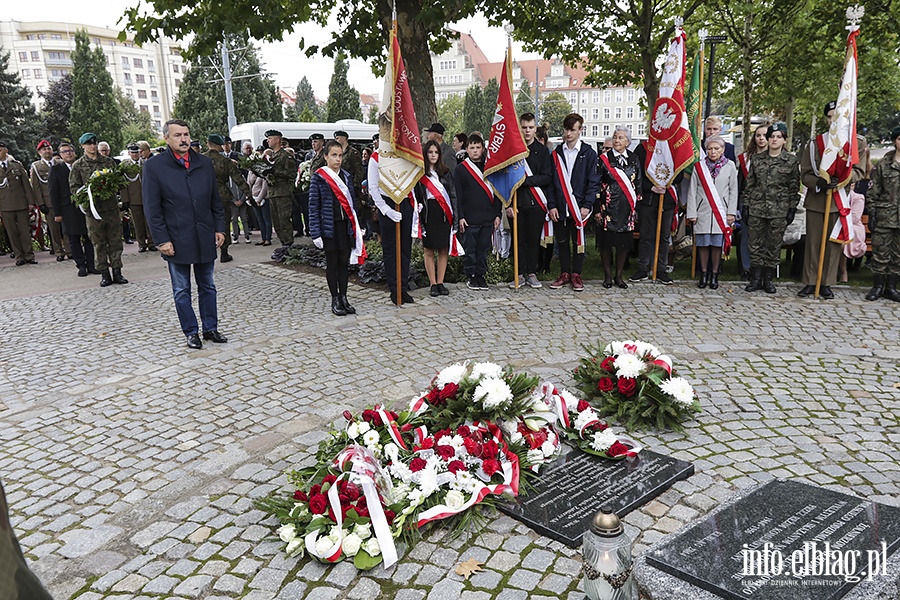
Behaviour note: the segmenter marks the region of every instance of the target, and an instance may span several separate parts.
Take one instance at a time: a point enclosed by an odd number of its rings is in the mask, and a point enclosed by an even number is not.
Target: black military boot
[[[713,290],[718,289],[719,285],[718,279],[719,275],[718,271],[716,271],[711,273],[710,277],[709,288]]]
[[[101,272],[101,278],[100,287],[106,287],[112,285],[113,281],[112,277],[108,268]]]
[[[127,284],[128,280],[123,277],[121,268],[112,268],[112,282],[116,284]]]
[[[765,267],[763,275],[762,287],[765,293],[772,294],[776,293],[776,289],[772,281],[775,274],[775,269],[771,267]]]
[[[709,275],[707,271],[702,271],[698,282],[697,287],[702,289],[707,287],[709,280]]]
[[[865,297],[865,300],[869,301],[873,301],[877,300],[883,296],[885,289],[886,279],[885,275],[875,274],[874,279],[873,286],[869,292]]]
[[[896,302],[900,302],[900,291],[897,290],[898,276],[894,275],[887,276],[887,283],[883,295],[886,298]]]
[[[746,292],[754,292],[762,289],[762,268],[757,266],[751,266],[748,285],[744,288]]]
[[[344,316],[348,314],[342,303],[340,296],[332,296],[332,305],[331,309],[333,313],[338,316]]]
[[[223,263],[229,262],[233,260],[233,257],[228,253],[227,249],[223,248],[221,251],[220,262]]]

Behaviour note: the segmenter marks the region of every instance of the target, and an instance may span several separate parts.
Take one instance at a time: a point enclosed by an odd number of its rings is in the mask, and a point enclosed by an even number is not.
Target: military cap
[[[781,122],[778,122],[770,125],[766,133],[767,140],[776,131],[780,131],[783,135],[784,138],[787,138],[788,132],[785,123]]]
[[[323,134],[319,133],[314,133],[309,136],[309,140],[313,141],[314,140],[323,140],[325,139]]]
[[[891,138],[889,138],[893,141],[900,137],[900,126],[896,126],[891,132]]]
[[[207,138],[208,143],[209,142],[220,146],[224,146],[225,140],[221,135],[217,134],[210,134]]]
[[[373,142],[375,142],[379,141],[380,135],[379,133],[375,133],[372,137]]]
[[[836,109],[836,101],[831,101],[827,103],[826,103],[823,109],[823,114],[827,117],[829,112]]]
[[[136,144],[130,144],[127,148],[128,152],[139,152],[140,150],[139,146]]]
[[[79,140],[79,144],[97,143],[97,134],[90,132],[86,132],[80,136]]]
[[[50,147],[52,148],[51,144],[48,140],[44,139],[42,139],[38,144],[36,148],[39,152],[43,147]]]
[[[265,135],[266,137],[277,136],[281,137],[283,135],[282,132],[277,130],[272,129],[267,131],[266,130]]]
[[[428,132],[432,132],[441,135],[445,134],[445,130],[444,126],[439,123],[433,123],[429,128],[424,131]]]
[[[2,140],[0,140],[0,147],[5,148],[7,147],[7,144]]]
[[[339,130],[334,132],[333,137],[336,138],[340,136],[344,137],[349,138],[349,136],[347,132],[342,130]]]
[[[227,143],[232,143],[232,138],[231,140],[230,136],[225,136],[224,138],[224,142]]]
[[[191,140],[190,147],[193,148],[200,148],[200,142],[195,140],[193,140],[192,142]]]

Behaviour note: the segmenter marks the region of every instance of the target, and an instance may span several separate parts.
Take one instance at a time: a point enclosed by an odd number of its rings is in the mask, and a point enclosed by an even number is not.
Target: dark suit
[[[581,274],[585,257],[584,248],[580,253],[577,248],[577,228],[573,219],[569,219],[569,212],[563,191],[562,183],[558,176],[554,176],[554,196],[548,199],[549,209],[558,209],[559,219],[554,226],[555,241],[559,254],[561,273]],[[569,169],[571,185],[575,201],[579,209],[584,208],[592,211],[600,186],[600,178],[597,170],[598,154],[588,143],[580,142],[580,147],[573,166]],[[554,149],[562,165],[567,166],[565,155],[563,149],[566,145],[564,141]]]
[[[89,237],[84,213],[71,201],[71,192],[69,184],[69,167],[66,163],[62,162],[51,167],[48,177],[49,195],[54,215],[62,216],[62,232],[68,239],[72,256],[79,270],[85,269],[93,270],[95,265],[94,258],[94,248]]]
[[[176,308],[183,332],[188,336],[198,333],[198,322],[191,304],[190,272],[192,266],[197,284],[200,313],[204,331],[217,330],[216,290],[213,279],[213,269],[217,255],[216,233],[226,234],[223,205],[219,195],[216,175],[211,159],[190,150],[189,155],[189,169],[180,163],[170,150],[145,163],[143,168],[142,191],[144,209],[154,242],[159,246],[171,242],[175,252],[174,256],[162,256],[168,262]]]

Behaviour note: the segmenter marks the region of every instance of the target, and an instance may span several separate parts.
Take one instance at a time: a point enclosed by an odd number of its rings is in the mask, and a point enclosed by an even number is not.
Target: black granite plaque
[[[601,507],[611,507],[618,516],[622,517],[662,493],[676,481],[685,479],[694,473],[693,464],[643,449],[638,456],[617,461],[600,458],[563,445],[568,452],[552,463],[543,467],[534,489],[528,490],[527,495],[520,495],[515,503],[502,504],[499,509],[540,533],[574,548],[580,546],[583,533],[587,530],[593,517]]]
[[[842,597],[859,581],[885,575],[887,559],[900,544],[900,507],[891,507],[802,483],[776,480],[769,482],[733,503],[717,511],[705,520],[649,553],[646,563],[728,600],[834,600]]]

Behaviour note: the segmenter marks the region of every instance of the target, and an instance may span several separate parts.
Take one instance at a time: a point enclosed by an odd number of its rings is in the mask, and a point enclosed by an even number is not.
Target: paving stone
[[[503,572],[509,571],[519,566],[521,561],[519,555],[503,551],[498,551],[493,554],[487,562],[487,566],[493,569]]]
[[[381,587],[377,582],[369,578],[363,577],[359,581],[348,594],[348,598],[355,600],[370,600],[378,597],[381,592]]]
[[[529,591],[534,590],[541,578],[541,574],[531,571],[521,569],[514,572],[510,577],[508,581],[508,585]]]
[[[501,574],[491,570],[482,570],[471,575],[469,579],[469,584],[473,587],[491,590],[495,590],[499,584],[502,578]]]
[[[250,583],[250,587],[265,590],[274,591],[278,591],[287,576],[289,571],[270,568],[263,568],[258,572]]]
[[[214,591],[237,595],[243,591],[246,585],[246,581],[245,580],[230,574],[225,574],[216,581],[213,587]]]
[[[173,587],[181,581],[173,577],[169,577],[161,575],[148,582],[144,587],[142,591],[148,594],[163,595],[168,593]]]
[[[198,597],[204,594],[211,588],[214,581],[214,577],[207,575],[196,575],[186,579],[175,588],[174,593],[188,597]]]
[[[428,600],[457,600],[459,599],[464,587],[462,582],[448,579],[444,579],[435,584],[432,588],[427,597]]]

